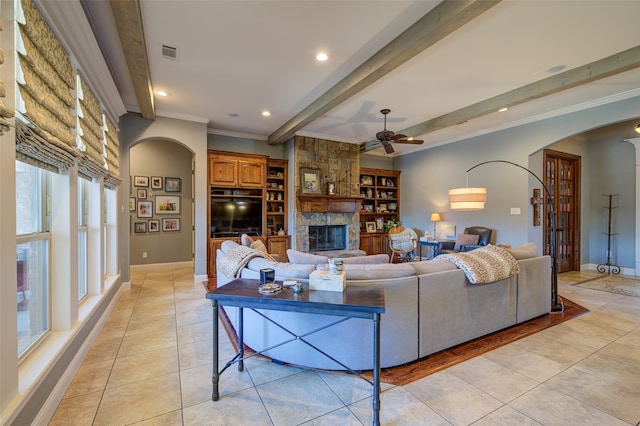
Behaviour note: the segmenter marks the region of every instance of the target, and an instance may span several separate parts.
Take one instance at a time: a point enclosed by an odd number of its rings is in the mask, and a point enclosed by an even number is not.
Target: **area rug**
[[[406,365],[382,369],[381,374],[381,382],[401,386],[422,378],[520,339],[583,314],[589,311],[585,308],[563,297],[560,299],[564,308],[562,312],[544,315],[525,322],[437,353]],[[220,308],[220,319],[235,349],[237,350],[237,337],[234,329],[225,313],[223,308]],[[372,380],[372,371],[364,371],[362,375]],[[254,352],[246,346],[245,350],[249,353]]]
[[[618,294],[640,298],[640,279],[625,276],[615,275],[603,275],[603,276],[574,284],[576,286]]]
[[[523,323],[488,335],[437,353],[407,365],[384,369],[381,372],[381,380],[386,383],[402,386],[447,368],[523,338],[588,312],[589,310],[561,296],[560,300],[564,308],[562,312],[549,314],[527,321]],[[373,377],[371,372],[365,372],[365,376]]]

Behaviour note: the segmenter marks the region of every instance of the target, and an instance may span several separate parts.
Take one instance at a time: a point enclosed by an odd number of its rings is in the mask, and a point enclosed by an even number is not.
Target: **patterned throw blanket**
[[[218,266],[221,273],[228,277],[236,278],[240,278],[240,272],[245,265],[252,259],[258,257],[266,258],[272,260],[271,256],[267,254],[246,246],[239,245],[231,248],[220,257],[220,262],[218,262]]]
[[[519,273],[519,265],[516,259],[505,249],[494,245],[489,245],[467,252],[440,255],[436,259],[450,261],[457,267],[463,270],[468,280],[474,284],[483,284],[498,281]]]

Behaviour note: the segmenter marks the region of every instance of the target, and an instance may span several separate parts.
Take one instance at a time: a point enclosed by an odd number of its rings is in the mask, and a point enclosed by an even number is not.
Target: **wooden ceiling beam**
[[[111,0],[110,4],[121,44],[138,103],[140,108],[140,112],[143,118],[152,120],[156,117],[154,104],[153,87],[151,79],[143,27],[139,0]]]
[[[370,58],[278,129],[269,136],[268,143],[272,145],[285,142],[294,136],[296,132],[347,100],[400,66],[426,49],[499,3],[502,0],[444,0],[414,24],[385,46]]]
[[[463,123],[470,120],[493,113],[504,107],[513,107],[537,99],[586,84],[627,71],[640,67],[640,45],[593,62],[543,79],[437,117],[397,131],[410,137],[419,137],[431,132]],[[363,151],[367,151],[381,146],[377,141],[373,140],[363,144]]]

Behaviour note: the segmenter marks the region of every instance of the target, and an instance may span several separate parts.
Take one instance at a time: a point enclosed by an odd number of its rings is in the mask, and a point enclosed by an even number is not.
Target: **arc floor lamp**
[[[452,210],[482,210],[486,201],[486,188],[476,187],[468,187],[468,173],[472,170],[483,165],[493,163],[504,163],[512,165],[524,170],[533,176],[542,186],[546,193],[551,210],[551,251],[550,255],[552,260],[551,283],[551,312],[560,312],[564,309],[558,298],[558,283],[557,260],[556,256],[557,250],[556,230],[557,224],[556,211],[554,201],[551,193],[549,189],[537,175],[530,170],[516,163],[505,160],[490,160],[478,164],[470,168],[466,172],[466,188],[456,188],[449,190],[449,201]]]

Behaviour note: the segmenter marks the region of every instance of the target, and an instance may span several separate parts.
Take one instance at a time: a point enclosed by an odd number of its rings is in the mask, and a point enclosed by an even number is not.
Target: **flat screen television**
[[[237,236],[243,234],[254,235],[261,235],[262,231],[263,208],[261,199],[248,198],[242,197],[226,197],[222,198],[211,198],[211,237],[224,237]]]

